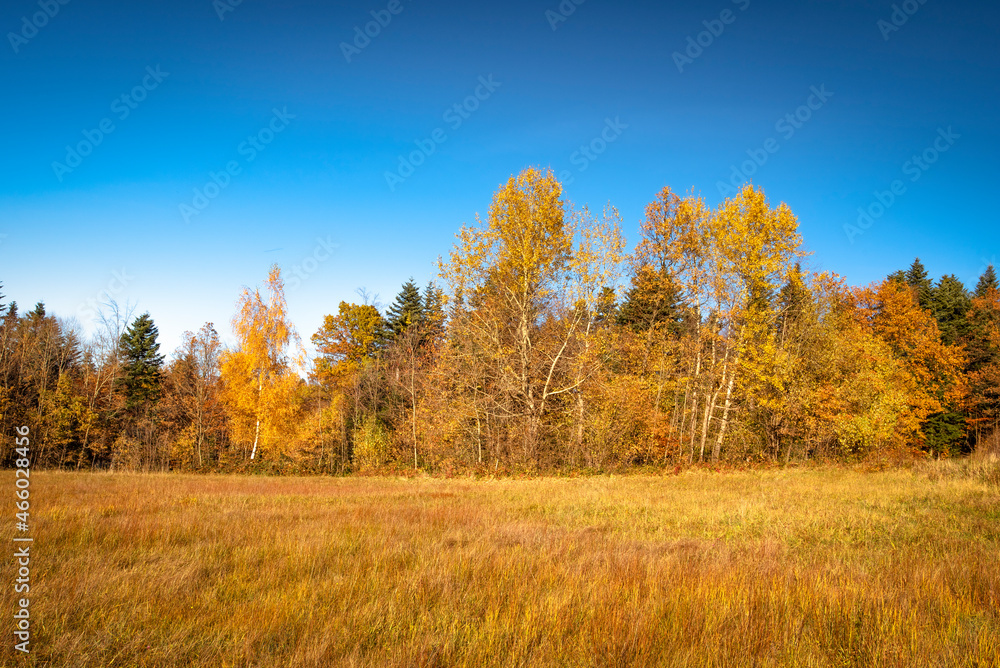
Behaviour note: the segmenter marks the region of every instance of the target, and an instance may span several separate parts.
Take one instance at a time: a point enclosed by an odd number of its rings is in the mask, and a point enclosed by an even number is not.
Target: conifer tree
[[[668,333],[677,334],[682,318],[682,299],[680,287],[675,279],[664,269],[657,271],[645,265],[636,271],[618,313],[618,324],[627,326],[637,332],[646,332],[656,327],[663,326]]]
[[[995,430],[1000,424],[1000,292],[995,287],[995,280],[991,266],[980,280],[968,317],[969,321],[968,336],[964,342],[968,357],[966,372],[970,387],[969,411],[971,415],[970,423],[977,439]]]
[[[800,263],[796,262],[795,266],[781,290],[778,297],[778,303],[777,332],[780,338],[784,339],[787,334],[787,330],[798,321],[811,298],[810,292],[804,282],[804,274]]]
[[[443,335],[445,323],[444,300],[444,293],[442,289],[437,287],[433,281],[430,281],[424,290],[423,311],[423,322],[424,326],[427,330],[427,337],[432,340]]]
[[[128,329],[123,334],[120,341],[123,363],[123,388],[126,400],[126,408],[130,410],[156,402],[160,398],[161,388],[161,369],[164,359],[159,353],[158,330],[149,314],[145,313],[135,319]]]
[[[974,294],[977,297],[986,297],[989,292],[998,290],[998,284],[994,268],[991,263],[986,269],[979,279]]]
[[[397,337],[412,325],[421,325],[424,317],[424,306],[419,289],[411,277],[403,285],[394,302],[386,312],[386,321],[393,337]]]
[[[932,292],[933,312],[941,332],[942,342],[948,345],[954,345],[960,342],[966,335],[969,327],[967,316],[972,305],[970,297],[963,284],[953,275],[943,276]]]
[[[933,284],[924,266],[917,257],[905,274],[906,283],[914,290],[918,303],[923,310],[933,310]]]

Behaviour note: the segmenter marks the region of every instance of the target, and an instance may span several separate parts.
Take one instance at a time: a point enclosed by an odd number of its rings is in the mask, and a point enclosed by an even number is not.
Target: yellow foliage
[[[353,456],[354,464],[357,470],[365,470],[376,469],[386,463],[390,457],[391,438],[384,424],[373,413],[366,413],[355,426],[353,433],[353,441],[354,445]]]
[[[258,453],[265,457],[294,456],[294,436],[299,408],[296,392],[301,381],[292,368],[287,348],[298,340],[287,318],[287,308],[279,269],[275,266],[271,270],[265,285],[267,298],[262,297],[260,289],[244,289],[239,301],[239,310],[232,323],[238,340],[237,349],[222,353],[221,360],[222,397],[230,418],[231,440],[243,447],[250,459],[255,459]]]

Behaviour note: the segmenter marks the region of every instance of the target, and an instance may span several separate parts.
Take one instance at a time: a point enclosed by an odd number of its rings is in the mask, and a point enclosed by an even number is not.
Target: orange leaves
[[[962,371],[966,356],[961,348],[942,343],[937,324],[931,315],[919,307],[911,288],[897,281],[887,280],[879,284],[854,290],[852,295],[856,306],[852,319],[860,329],[874,336],[885,345],[885,350],[868,353],[873,368],[884,370],[871,400],[880,406],[891,405],[898,417],[895,429],[895,445],[917,445],[923,442],[922,424],[928,417],[962,401],[967,391]]]
[[[969,406],[971,413],[970,423],[980,435],[986,430],[995,430],[1000,422],[1000,293],[993,286],[986,286],[972,301],[972,308],[969,314],[971,329],[968,346],[969,368],[968,378],[969,386]]]
[[[875,333],[890,346],[897,357],[906,362],[917,383],[929,393],[931,401],[926,402],[935,412],[941,408],[940,401],[954,401],[962,397],[965,391],[960,372],[965,363],[964,351],[959,347],[944,345],[937,324],[933,317],[919,306],[910,288],[895,281],[887,281],[855,291],[861,315]]]

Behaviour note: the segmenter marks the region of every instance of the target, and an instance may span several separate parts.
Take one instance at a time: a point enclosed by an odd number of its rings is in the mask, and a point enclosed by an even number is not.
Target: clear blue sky
[[[387,304],[411,274],[421,284],[433,277],[436,257],[447,252],[460,225],[485,212],[497,184],[528,165],[550,166],[573,177],[566,190],[571,201],[599,207],[609,200],[621,210],[632,242],[646,203],[666,184],[681,192],[693,187],[714,206],[722,199],[717,186],[753,155],[768,157],[752,180],[797,213],[814,268],[837,271],[856,284],[874,281],[920,256],[932,274],[955,273],[969,284],[1000,251],[1000,222],[994,202],[1000,151],[998,55],[1000,11],[995,3],[908,0],[914,14],[896,14],[889,0],[738,0],[651,2],[585,1],[563,17],[558,0],[490,3],[366,0],[278,2],[259,0],[151,0],[140,2],[8,0],[0,11],[0,111],[4,139],[0,167],[0,271],[5,293],[25,310],[41,299],[58,315],[88,320],[87,302],[106,290],[154,315],[166,353],[174,349],[182,332],[210,320],[226,336],[241,286],[259,284],[275,261],[290,275],[297,264],[307,278],[288,293],[291,315],[305,340],[342,299],[358,301],[362,286]],[[851,243],[843,229],[895,182],[902,194]],[[386,177],[420,143],[435,150],[407,178],[390,189]],[[386,23],[367,44],[357,36],[374,13]],[[195,197],[214,174],[228,184],[200,203]],[[186,220],[181,207],[208,204]],[[933,164],[909,162],[929,149]],[[82,143],[87,156],[66,156]],[[594,145],[593,161],[577,151]]]

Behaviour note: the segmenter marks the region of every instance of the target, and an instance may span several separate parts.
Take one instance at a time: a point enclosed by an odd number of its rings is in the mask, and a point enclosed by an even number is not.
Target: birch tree
[[[450,289],[449,296],[456,308],[450,333],[467,360],[476,360],[481,368],[473,374],[483,379],[476,386],[485,393],[493,420],[507,423],[504,438],[508,444],[519,443],[519,455],[525,462],[538,463],[547,413],[561,396],[578,390],[588,377],[579,365],[579,337],[586,335],[599,291],[596,287],[622,245],[615,215],[610,212],[605,226],[595,225],[592,216],[573,214],[563,198],[561,185],[551,172],[530,168],[511,178],[495,193],[486,222],[462,229],[448,262],[442,264],[442,273]]]
[[[299,380],[292,367],[294,361],[288,350],[299,341],[288,318],[280,269],[275,265],[270,271],[262,292],[260,288],[244,288],[238,302],[238,311],[232,322],[238,346],[221,354],[221,373],[225,401],[229,414],[233,441],[250,447],[249,459],[255,459],[258,453],[278,448],[282,441],[280,427],[291,427],[291,415],[294,411],[294,392]]]

